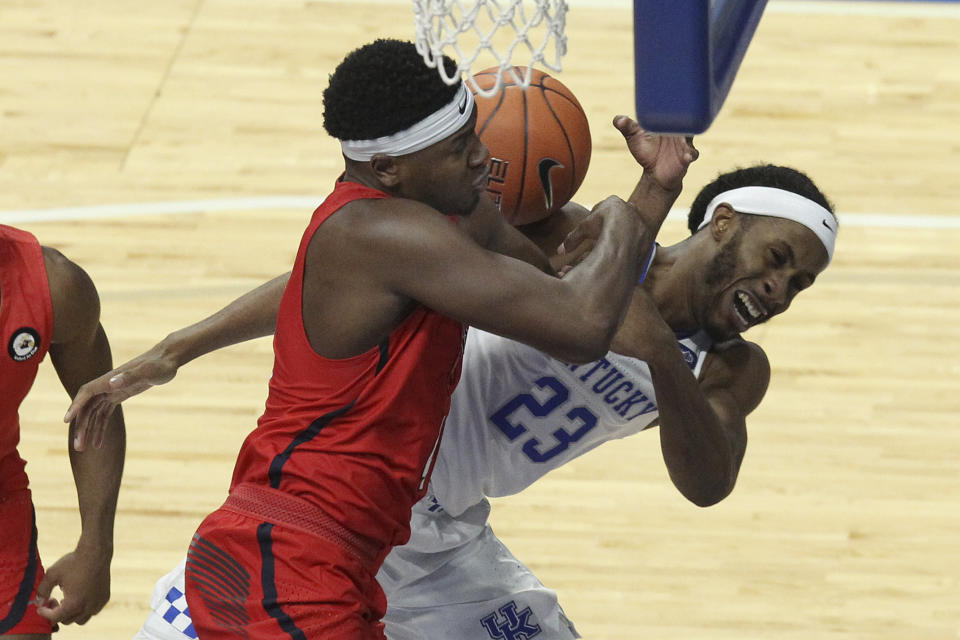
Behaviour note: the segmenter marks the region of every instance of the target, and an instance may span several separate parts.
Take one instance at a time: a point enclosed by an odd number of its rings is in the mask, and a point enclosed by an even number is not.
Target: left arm
[[[672,331],[661,318],[648,294],[639,290],[634,294],[628,314],[642,314],[643,318],[624,322],[614,342],[612,350],[644,360],[650,368],[659,412],[660,438],[662,454],[672,482],[688,500],[703,507],[717,503],[729,495],[735,485],[747,442],[746,417],[762,400],[769,382],[770,370],[766,356],[757,345],[741,340],[716,345],[709,355],[698,383],[683,358]]]
[[[107,429],[110,434],[101,447],[78,452],[71,447],[75,425],[71,422],[68,446],[78,498],[82,532],[75,548],[52,565],[38,588],[39,612],[53,622],[83,624],[103,608],[110,596],[110,566],[112,557],[114,517],[125,455],[125,432],[122,412],[118,409],[110,417]],[[112,366],[110,347],[99,320],[100,308],[97,292],[91,280],[83,270],[58,252],[45,247],[44,254],[54,313],[54,329],[50,350],[51,360],[66,391],[73,398],[82,384],[110,370]],[[63,602],[48,601],[51,590],[58,584],[63,592]]]

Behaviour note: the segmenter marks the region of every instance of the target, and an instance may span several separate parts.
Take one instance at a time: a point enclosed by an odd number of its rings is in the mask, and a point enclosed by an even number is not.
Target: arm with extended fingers
[[[275,331],[277,310],[289,276],[289,272],[268,282],[242,296],[208,318],[172,333],[148,351],[84,385],[77,393],[64,418],[66,422],[76,421],[73,447],[81,452],[89,441],[100,448],[111,415],[119,404],[153,386],[163,384],[173,379],[179,367],[198,357],[224,347],[271,334]]]

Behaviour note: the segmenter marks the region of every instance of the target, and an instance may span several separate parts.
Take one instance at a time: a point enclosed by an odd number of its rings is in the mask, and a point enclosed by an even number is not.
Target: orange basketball
[[[543,219],[560,208],[572,198],[586,176],[591,154],[591,140],[587,118],[579,102],[570,90],[555,78],[534,68],[529,88],[522,89],[514,85],[509,72],[504,79],[505,86],[491,98],[476,96],[478,111],[477,134],[490,150],[491,168],[487,191],[497,203],[507,221],[514,225],[523,225]],[[493,87],[496,76],[496,67],[476,73],[474,78],[481,90]],[[517,74],[522,78],[526,68],[516,66]]]

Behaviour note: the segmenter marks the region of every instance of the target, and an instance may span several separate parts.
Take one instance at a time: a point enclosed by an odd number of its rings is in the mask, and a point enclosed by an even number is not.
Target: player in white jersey
[[[577,638],[556,598],[495,536],[487,523],[488,497],[515,494],[552,469],[606,441],[636,433],[659,421],[661,449],[672,480],[685,497],[704,507],[723,499],[733,488],[746,445],[745,417],[765,394],[770,371],[762,349],[739,338],[740,332],[785,310],[798,291],[810,285],[832,256],[836,221],[825,198],[806,176],[783,167],[765,166],[724,174],[700,193],[691,210],[691,226],[704,228],[683,242],[656,250],[608,357],[588,365],[571,366],[508,340],[471,329],[465,352],[461,384],[456,391],[428,496],[413,509],[411,541],[391,552],[377,577],[387,594],[386,633],[393,640],[429,638]],[[203,337],[178,335],[123,368],[120,380],[94,382],[85,395],[108,405],[171,378],[180,364],[217,346],[267,332],[269,320],[258,320],[261,333],[252,330],[250,321],[269,306],[274,281],[245,303],[242,299],[203,326]],[[153,601],[154,611],[137,638],[195,638],[182,605],[182,566],[158,582]],[[553,247],[586,211],[570,204],[561,213],[528,230],[542,247]]]

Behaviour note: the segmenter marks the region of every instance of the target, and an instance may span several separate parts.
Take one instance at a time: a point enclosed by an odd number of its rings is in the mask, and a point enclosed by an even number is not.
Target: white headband
[[[820,239],[828,254],[828,263],[832,260],[838,227],[836,219],[826,208],[809,199],[794,192],[770,187],[756,186],[748,186],[727,191],[716,196],[707,206],[704,218],[697,230],[703,229],[710,221],[717,207],[722,204],[726,204],[739,213],[769,216],[791,220],[807,227]]]
[[[474,97],[471,91],[466,87],[466,83],[461,83],[460,89],[449,103],[407,129],[391,135],[367,140],[341,140],[342,152],[347,158],[358,161],[368,161],[376,154],[384,154],[390,156],[401,156],[424,149],[448,137],[463,127],[469,120],[473,112]]]

